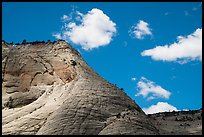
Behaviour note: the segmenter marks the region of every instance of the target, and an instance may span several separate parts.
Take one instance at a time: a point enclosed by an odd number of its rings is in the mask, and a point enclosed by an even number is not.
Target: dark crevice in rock
[[[32,83],[35,78],[38,74],[44,74],[41,72],[36,72],[33,77],[32,77],[30,82],[30,86],[32,86]]]

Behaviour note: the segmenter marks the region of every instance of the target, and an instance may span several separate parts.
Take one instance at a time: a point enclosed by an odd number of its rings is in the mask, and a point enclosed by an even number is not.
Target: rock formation
[[[194,110],[173,112],[162,112],[154,114],[149,114],[148,116],[152,121],[159,131],[159,134],[166,135],[202,135],[202,109],[198,110]]]
[[[28,42],[24,41],[22,44],[14,45],[2,41],[2,133],[7,135],[12,134],[18,135],[21,134],[27,135],[38,134],[57,135],[80,134],[102,134],[155,134],[159,134],[159,130],[154,125],[148,117],[141,109],[123,90],[108,82],[100,76],[91,68],[87,64],[82,58],[79,53],[63,40],[61,40],[54,42]]]

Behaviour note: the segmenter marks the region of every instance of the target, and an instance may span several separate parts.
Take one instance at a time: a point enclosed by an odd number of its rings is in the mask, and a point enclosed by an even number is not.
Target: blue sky
[[[2,2],[2,39],[8,42],[21,43],[24,38],[28,41],[42,40],[47,41],[48,39],[53,41],[59,38],[64,39],[70,43],[73,47],[80,51],[81,55],[90,66],[105,79],[123,89],[142,108],[149,114],[154,110],[163,111],[161,107],[169,108],[169,110],[198,109],[202,107],[202,19],[202,2],[137,2],[111,2],[107,3],[91,2],[69,2],[65,3],[61,2],[37,3],[27,2],[29,3],[21,2],[16,3],[8,2]],[[62,27],[66,24],[71,26],[67,27]],[[93,38],[98,35],[100,38]],[[164,48],[165,44],[168,47]]]

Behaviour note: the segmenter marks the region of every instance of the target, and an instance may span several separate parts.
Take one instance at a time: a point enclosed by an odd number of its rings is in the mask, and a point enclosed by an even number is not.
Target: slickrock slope
[[[60,40],[56,42],[40,42],[24,43],[20,45],[13,45],[2,41],[2,124],[2,130],[3,134],[45,134],[52,135],[56,134],[60,135],[69,134],[159,134],[158,130],[151,122],[138,105],[120,89],[105,80],[101,77],[91,68],[87,65],[85,61],[81,58],[80,54],[64,41]]]

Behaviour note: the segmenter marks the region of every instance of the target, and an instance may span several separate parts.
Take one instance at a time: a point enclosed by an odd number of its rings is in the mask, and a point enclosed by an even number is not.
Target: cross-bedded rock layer
[[[79,53],[64,41],[60,40],[56,42],[38,42],[24,43],[20,45],[13,45],[2,41],[2,115],[2,128],[3,134],[55,134],[59,135],[76,134],[158,134],[159,132],[137,104],[120,89],[105,80],[101,77],[91,68],[87,64],[82,58]]]

